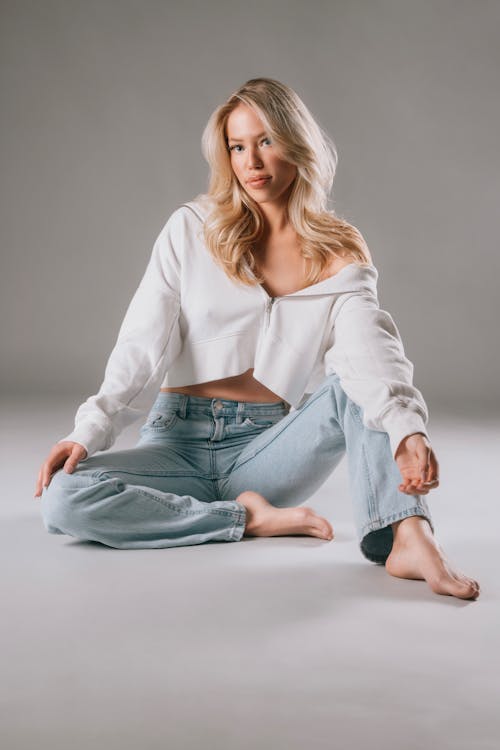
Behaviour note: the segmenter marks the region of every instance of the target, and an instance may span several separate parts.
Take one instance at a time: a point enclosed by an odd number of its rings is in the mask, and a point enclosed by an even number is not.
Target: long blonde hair
[[[287,206],[289,220],[298,236],[301,252],[309,268],[306,278],[308,284],[316,283],[335,256],[350,259],[358,265],[372,265],[371,254],[359,230],[326,208],[337,165],[337,152],[334,142],[320,127],[298,95],[291,88],[276,80],[268,78],[255,78],[249,80],[212,113],[202,134],[202,152],[210,167],[208,191],[196,198],[205,201],[208,208],[203,231],[206,244],[214,259],[231,279],[252,286],[265,280],[258,274],[252,249],[261,237],[264,229],[263,217],[259,206],[240,185],[231,166],[226,127],[228,116],[241,102],[253,108],[262,121],[270,137],[281,150],[283,159],[295,165],[297,170]]]

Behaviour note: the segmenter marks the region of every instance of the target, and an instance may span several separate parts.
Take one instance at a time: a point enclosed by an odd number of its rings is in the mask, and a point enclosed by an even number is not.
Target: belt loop
[[[180,397],[180,402],[178,408],[178,412],[179,416],[183,419],[185,419],[186,415],[188,399],[189,398],[187,394],[179,394],[181,398]]]
[[[245,407],[245,402],[243,402],[239,401],[238,403],[236,415],[236,424],[240,424],[243,420],[242,419],[242,415],[244,411]]]

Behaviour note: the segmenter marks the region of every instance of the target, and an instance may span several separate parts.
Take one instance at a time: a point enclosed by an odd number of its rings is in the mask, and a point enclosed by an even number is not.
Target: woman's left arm
[[[427,406],[421,393],[413,384],[413,364],[405,355],[403,344],[397,327],[389,313],[380,308],[376,295],[363,293],[351,296],[345,301],[340,298],[340,308],[335,318],[333,333],[333,345],[325,352],[325,363],[326,375],[333,371],[339,375],[341,386],[348,396],[363,409],[363,422],[367,428],[388,432],[392,451],[403,478],[399,490],[414,494],[416,487],[421,494],[438,485],[438,466],[426,428],[429,416]]]

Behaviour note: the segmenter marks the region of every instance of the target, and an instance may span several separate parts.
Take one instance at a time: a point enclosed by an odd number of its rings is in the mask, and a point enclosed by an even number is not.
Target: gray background
[[[498,750],[498,702],[500,676],[497,469],[499,451],[497,330],[498,92],[500,3],[478,1],[206,2],[14,2],[1,4],[1,272],[0,323],[2,327],[0,559],[3,616],[0,620],[0,744],[8,750],[177,749],[350,750]],[[243,539],[239,544],[206,544],[166,549],[116,549],[64,535],[46,534],[33,493],[38,470],[53,442],[70,431],[76,406],[99,387],[123,314],[145,268],[154,240],[173,209],[205,188],[208,171],[200,150],[200,136],[211,111],[247,78],[259,75],[273,76],[293,86],[337,144],[340,156],[335,192],[336,210],[361,228],[380,272],[380,301],[394,316],[431,411],[430,432],[440,463],[441,485],[428,496],[438,538],[456,568],[480,581],[481,595],[477,603],[434,594],[425,582],[397,579],[361,557],[354,529],[345,459],[307,504],[332,522],[336,536],[332,543],[304,536]],[[112,450],[134,447],[140,421],[120,434]]]
[[[500,99],[498,95],[500,3],[496,2],[373,0],[358,1],[188,2],[25,2],[2,2],[1,68],[2,136],[1,240],[2,258],[0,317],[2,328],[1,390],[5,397],[73,397],[76,405],[98,389],[124,312],[145,268],[155,238],[173,209],[207,187],[208,167],[201,154],[200,135],[212,110],[249,77],[268,75],[292,85],[337,144],[339,163],[334,191],[334,208],[363,232],[380,273],[380,304],[393,315],[415,369],[415,384],[422,390],[431,410],[475,415],[490,412],[499,402],[497,289],[500,263],[497,221],[500,172],[498,140]]]

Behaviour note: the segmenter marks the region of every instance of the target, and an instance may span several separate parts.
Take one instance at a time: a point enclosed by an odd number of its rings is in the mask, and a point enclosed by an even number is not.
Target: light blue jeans
[[[116,548],[162,548],[216,541],[239,541],[244,533],[246,508],[235,500],[244,490],[255,490],[276,507],[287,507],[300,505],[319,488],[347,453],[354,520],[362,553],[373,562],[384,563],[393,546],[392,522],[411,516],[424,516],[433,527],[427,504],[423,495],[408,495],[397,490],[402,477],[392,454],[388,434],[364,427],[361,408],[346,396],[336,374],[331,374],[297,410],[290,411],[287,403],[254,403],[160,392],[141,430],[138,444],[132,449],[96,454],[79,464],[73,473],[56,471],[40,502],[45,530],[94,541]]]

